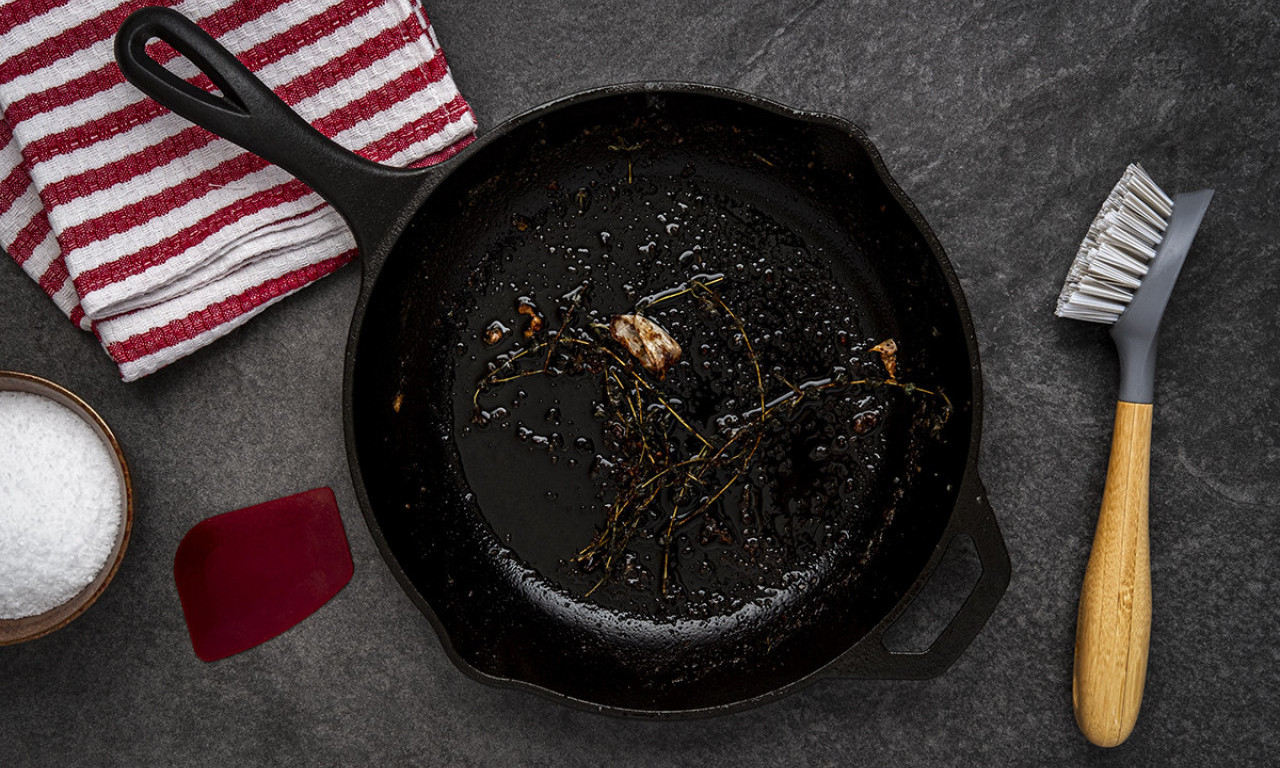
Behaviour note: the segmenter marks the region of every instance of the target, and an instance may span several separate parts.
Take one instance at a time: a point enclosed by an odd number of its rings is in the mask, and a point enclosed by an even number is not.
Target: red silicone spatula
[[[352,577],[353,565],[347,540],[334,495],[329,488],[321,488],[211,517],[195,525],[184,537],[177,550],[174,566],[175,579],[195,654],[206,662],[233,655],[277,636],[306,618],[341,590]]]

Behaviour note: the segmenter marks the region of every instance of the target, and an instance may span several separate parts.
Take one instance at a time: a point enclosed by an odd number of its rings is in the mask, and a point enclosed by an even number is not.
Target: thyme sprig
[[[660,588],[665,596],[671,588],[674,544],[681,528],[703,518],[751,472],[770,421],[793,414],[803,402],[858,387],[893,388],[938,399],[942,405],[933,427],[939,431],[953,411],[945,393],[897,379],[897,343],[888,338],[868,351],[878,352],[885,377],[852,378],[841,368],[825,378],[796,384],[778,373],[770,379],[781,384],[784,390],[771,398],[755,347],[745,325],[713,287],[723,276],[699,276],[634,308],[638,314],[661,302],[691,295],[724,319],[740,340],[754,375],[754,406],[737,418],[740,425],[721,434],[706,434],[690,423],[662,390],[662,384],[610,339],[600,323],[572,326],[585,290],[575,290],[559,327],[522,349],[497,359],[473,392],[474,420],[485,421],[479,398],[483,393],[526,377],[565,372],[555,367],[557,349],[570,359],[570,373],[594,372],[601,374],[607,431],[613,443],[613,491],[604,520],[590,541],[568,560],[583,570],[602,574],[586,595],[592,594],[617,572],[637,535],[656,535],[663,551]],[[645,522],[655,517],[666,521],[659,531],[646,531]]]

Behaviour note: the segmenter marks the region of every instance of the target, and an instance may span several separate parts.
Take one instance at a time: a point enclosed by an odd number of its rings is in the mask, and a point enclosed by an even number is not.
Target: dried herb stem
[[[739,339],[754,373],[757,406],[740,415],[743,425],[723,435],[707,436],[691,425],[636,362],[612,347],[606,327],[594,322],[576,331],[570,327],[587,285],[576,291],[558,329],[550,336],[506,357],[478,382],[472,401],[477,421],[482,421],[479,397],[484,391],[529,376],[552,374],[556,350],[571,347],[581,350],[569,372],[603,371],[604,398],[615,426],[612,435],[618,457],[613,466],[615,489],[603,524],[571,561],[588,571],[600,568],[603,573],[586,595],[592,594],[608,580],[647,520],[653,520],[666,493],[671,507],[659,538],[663,548],[661,590],[666,595],[671,587],[671,566],[677,531],[711,511],[750,471],[771,420],[783,412],[791,414],[807,399],[817,398],[836,390],[860,386],[885,387],[942,398],[943,410],[934,430],[940,429],[951,413],[951,403],[944,393],[897,380],[896,345],[890,338],[868,350],[879,353],[887,378],[847,379],[840,371],[825,379],[797,384],[778,374],[773,375],[787,390],[770,401],[757,351],[743,322],[712,286],[724,280],[723,275],[704,279],[695,278],[636,307],[635,313],[680,296],[696,296],[726,318]],[[693,456],[680,457],[683,437],[672,438],[675,429],[699,443]],[[540,367],[523,367],[522,362],[543,351]],[[637,148],[622,144],[610,148],[630,152]]]
[[[643,142],[632,145],[628,144],[625,139],[618,137],[616,143],[608,145],[608,149],[615,151],[621,151],[627,153],[627,182],[629,185],[633,183],[633,166],[632,153],[643,146]]]

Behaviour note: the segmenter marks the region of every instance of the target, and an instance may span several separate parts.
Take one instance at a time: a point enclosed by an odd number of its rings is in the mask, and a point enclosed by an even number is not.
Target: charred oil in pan
[[[793,407],[777,409],[751,442],[746,473],[735,463],[704,471],[697,483],[674,484],[642,504],[623,547],[592,549],[619,495],[647,448],[619,428],[618,413],[655,400],[627,395],[636,386],[607,355],[594,362],[548,340],[570,329],[594,329],[601,338],[612,317],[640,310],[679,343],[682,357],[658,381],[664,407],[641,420],[666,426],[652,444],[669,447],[668,469],[700,451],[695,432],[720,445],[759,415],[762,396],[767,404],[842,374],[847,380],[885,377],[880,359],[868,349],[880,339],[847,276],[834,274],[831,257],[770,211],[768,200],[744,200],[740,192],[702,179],[692,165],[655,178],[629,156],[573,179],[547,185],[543,205],[511,212],[509,229],[481,258],[456,321],[467,352],[457,366],[454,416],[458,451],[480,508],[502,543],[539,573],[577,598],[646,617],[723,615],[812,577],[813,565],[865,551],[885,525],[887,457],[903,451],[888,423],[920,416],[920,398],[898,389],[860,385],[832,388]],[[523,377],[491,376],[504,363],[507,371],[538,369]],[[681,510],[703,510],[686,520]],[[689,429],[672,422],[676,413]]]

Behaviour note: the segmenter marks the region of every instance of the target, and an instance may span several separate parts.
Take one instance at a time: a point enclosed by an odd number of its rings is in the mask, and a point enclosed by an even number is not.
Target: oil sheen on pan
[[[785,204],[703,176],[694,163],[662,171],[645,165],[644,148],[618,135],[609,144],[615,158],[568,180],[552,179],[539,196],[526,196],[486,244],[450,317],[458,338],[453,428],[468,483],[495,534],[520,560],[573,599],[649,620],[709,618],[798,589],[840,559],[866,557],[887,524],[895,486],[883,474],[900,470],[904,435],[925,433],[946,421],[951,405],[929,382],[897,378],[894,344],[877,321],[857,275],[844,273],[823,238],[791,219]],[[617,330],[638,324],[651,333],[648,345],[627,344]]]

